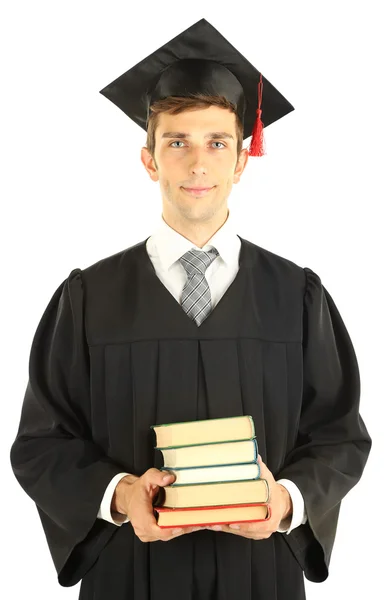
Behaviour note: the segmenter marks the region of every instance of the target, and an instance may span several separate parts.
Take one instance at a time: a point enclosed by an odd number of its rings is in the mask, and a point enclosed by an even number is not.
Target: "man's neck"
[[[175,220],[162,215],[163,220],[167,223],[168,226],[190,241],[196,246],[202,249],[213,236],[225,223],[228,217],[228,210],[226,215],[216,222],[206,223],[191,223],[183,222],[180,220]]]

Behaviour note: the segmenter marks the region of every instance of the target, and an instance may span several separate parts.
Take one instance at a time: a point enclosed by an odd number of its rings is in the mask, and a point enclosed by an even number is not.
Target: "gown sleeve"
[[[372,442],[363,420],[359,413],[360,383],[358,364],[351,340],[336,306],[318,276],[311,269],[304,268],[306,281],[303,310],[303,397],[296,445],[287,456],[284,466],[277,475],[275,479],[288,478],[298,486],[304,499],[308,521],[284,537],[304,571],[306,578],[314,582],[322,582],[328,577],[330,559],[335,538],[341,502],[345,496],[359,481],[368,458]]]
[[[90,387],[88,350],[85,333],[82,276],[80,269],[75,269],[55,292],[41,319],[32,342],[29,365],[29,378],[21,412],[19,428],[10,453],[11,463],[15,476],[22,487],[35,503],[58,576],[58,582],[63,586],[71,586],[77,583],[97,559],[101,551],[118,528],[113,524],[97,518],[101,501],[108,484],[114,476],[126,470],[122,466],[112,462],[92,439],[90,411]]]

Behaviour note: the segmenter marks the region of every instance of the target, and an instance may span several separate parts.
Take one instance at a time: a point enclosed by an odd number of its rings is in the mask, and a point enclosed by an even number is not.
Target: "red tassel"
[[[264,145],[263,124],[261,118],[262,112],[261,107],[263,82],[261,73],[260,77],[260,81],[258,84],[258,103],[257,116],[254,124],[251,141],[249,149],[249,156],[262,156],[265,154]]]

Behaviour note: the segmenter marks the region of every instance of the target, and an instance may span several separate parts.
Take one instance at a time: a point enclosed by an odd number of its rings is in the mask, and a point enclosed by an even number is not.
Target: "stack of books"
[[[160,527],[180,527],[262,521],[270,519],[268,480],[260,478],[260,469],[258,463],[258,447],[253,419],[250,415],[235,417],[153,425],[156,443],[155,448],[162,452],[163,464],[161,470],[173,473],[176,478],[172,485],[159,488],[159,493],[154,506]]]

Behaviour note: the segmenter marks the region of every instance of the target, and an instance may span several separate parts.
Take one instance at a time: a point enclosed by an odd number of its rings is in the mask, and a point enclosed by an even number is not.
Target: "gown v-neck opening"
[[[168,315],[179,320],[179,325],[185,323],[188,330],[201,334],[210,330],[212,325],[218,321],[218,314],[224,315],[229,307],[232,315],[236,307],[240,302],[246,282],[246,268],[250,264],[248,253],[247,245],[244,239],[238,236],[241,241],[241,246],[239,256],[239,268],[234,279],[204,321],[198,326],[193,319],[187,315],[180,303],[173,295],[158,277],[153,264],[148,254],[146,246],[148,238],[140,244],[142,264],[140,268],[144,267],[143,271],[149,284],[149,294],[155,293],[160,294],[160,307],[167,311]]]

